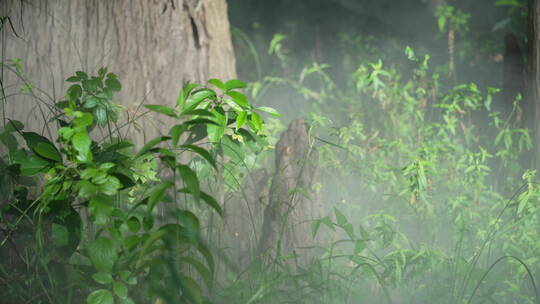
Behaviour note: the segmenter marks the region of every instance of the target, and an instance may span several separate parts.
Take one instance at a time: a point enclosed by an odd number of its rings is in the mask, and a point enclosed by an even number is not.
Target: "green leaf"
[[[182,109],[185,107],[186,101],[193,90],[194,89],[199,86],[197,85],[199,84],[187,83],[186,83],[180,91],[180,92],[177,98],[177,106]]]
[[[87,298],[87,304],[114,304],[114,299],[113,294],[108,290],[104,289],[100,289],[91,293]]]
[[[200,147],[193,145],[181,145],[180,148],[189,150],[199,155],[209,162],[215,169],[217,169],[215,161],[212,155],[206,150]]]
[[[256,108],[256,110],[268,113],[269,114],[276,117],[280,117],[281,115],[278,111],[270,107],[263,106],[261,107]]]
[[[120,91],[122,87],[120,82],[115,78],[108,78],[105,82],[105,84],[111,91],[116,92]]]
[[[178,116],[175,110],[172,108],[166,106],[158,105],[144,105],[144,107],[152,111],[166,115],[170,117],[177,118]]]
[[[195,173],[190,167],[185,165],[179,164],[177,167],[184,183],[189,190],[195,200],[196,204],[197,203],[199,202],[200,194],[200,188],[199,181]]]
[[[153,148],[153,147],[162,142],[170,139],[170,137],[166,136],[159,136],[161,137],[157,137],[151,140],[142,147],[135,157],[139,157],[145,154]]]
[[[97,122],[100,126],[104,126],[106,125],[108,120],[107,113],[106,109],[102,106],[99,106],[95,108],[93,112]]]
[[[129,218],[129,219],[126,223],[127,226],[131,233],[136,233],[140,230],[141,226],[139,219],[133,216]]]
[[[72,142],[75,149],[78,153],[77,158],[79,161],[84,162],[90,161],[92,160],[92,156],[90,152],[91,140],[86,131],[76,132],[72,139]]]
[[[107,272],[98,272],[92,275],[93,280],[99,283],[104,285],[109,284],[113,282],[113,278],[111,274]]]
[[[82,71],[76,71],[75,73],[77,77],[78,77],[82,80],[88,79],[88,77],[87,73],[86,73]]]
[[[221,207],[214,198],[210,195],[202,191],[200,191],[200,196],[206,203],[208,205],[212,208],[221,216],[223,216],[223,212]],[[192,192],[187,188],[183,188],[178,191],[178,192],[191,194]]]
[[[110,216],[114,208],[112,200],[107,197],[103,195],[96,195],[91,198],[88,206],[90,213],[93,217],[95,224],[101,226],[107,224],[109,221]]]
[[[191,95],[187,100],[180,114],[183,115],[187,112],[194,110],[201,102],[211,97],[217,96],[216,95],[216,94],[213,90],[207,89],[202,89]]]
[[[246,88],[247,87],[245,83],[239,80],[235,79],[234,79],[226,82],[225,87],[225,91],[229,91],[229,90]]]
[[[150,211],[152,211],[156,204],[162,200],[167,190],[168,189],[173,186],[173,183],[169,182],[164,182],[160,184],[156,185],[150,194],[147,204],[149,212]]]
[[[76,76],[72,76],[68,78],[67,77],[66,82],[79,82],[80,80],[80,78]]]
[[[208,84],[209,83],[220,89],[224,91],[226,88],[225,84],[220,80],[218,79],[213,78],[213,79],[208,80]]]
[[[321,221],[320,219],[315,219],[317,220],[313,220],[311,223],[312,236],[314,239],[320,227]]]
[[[71,86],[70,86],[67,91],[67,95],[71,101],[75,101],[79,99],[82,95],[82,89],[80,85],[76,84],[75,84]]]
[[[172,139],[172,142],[174,146],[177,146],[178,143],[181,135],[188,129],[188,125],[184,124],[179,124],[174,126],[170,129],[169,133]]]
[[[4,132],[8,132],[8,133],[21,131],[24,127],[24,124],[21,122],[17,120],[12,120],[10,118],[4,127]]]
[[[94,266],[98,271],[107,272],[112,272],[112,268],[118,257],[115,244],[111,239],[104,237],[99,237],[91,243],[88,249],[88,254],[91,261]]]
[[[43,159],[34,155],[30,155],[25,152],[21,150],[16,152],[13,157],[15,163],[20,164],[20,172],[22,176],[31,176],[50,168],[50,163]]]
[[[231,92],[227,92],[226,95],[230,96],[235,103],[242,107],[250,108],[249,107],[249,103],[247,97],[243,94],[239,92],[235,91],[229,91]]]
[[[126,299],[128,294],[128,290],[125,284],[121,282],[117,281],[116,280],[113,284],[113,290],[116,295],[121,299]]]
[[[63,247],[68,245],[69,243],[69,232],[65,226],[55,223],[53,223],[51,229],[52,239],[54,244],[58,247]]]
[[[56,162],[62,162],[62,158],[60,153],[53,145],[48,143],[40,142],[34,148],[34,152],[38,155],[49,160],[52,160]]]
[[[336,208],[334,208],[334,210],[336,218],[337,224],[341,226],[347,223],[347,220],[345,216]]]
[[[263,126],[263,120],[261,116],[258,113],[252,112],[250,117],[253,124],[255,128],[254,132],[258,132],[262,130]]]
[[[207,267],[197,260],[191,257],[185,256],[187,257],[182,257],[178,260],[181,262],[189,264],[194,267],[203,279],[207,287],[210,289],[212,288],[213,275]]]
[[[238,105],[238,104],[231,100],[227,98],[224,98],[223,101],[228,105],[235,111],[238,112],[242,112],[243,110],[243,108]]]
[[[107,73],[107,71],[108,71],[106,67],[103,67],[99,69],[98,72],[99,77],[104,78]]]
[[[46,143],[54,147],[53,143],[47,138],[38,134],[34,132],[22,132],[22,135],[27,145],[30,149],[34,150],[36,146],[40,143]]]
[[[362,251],[367,247],[365,241],[363,240],[357,240],[355,243],[354,254],[358,254]]]
[[[243,112],[238,113],[238,115],[236,119],[236,130],[237,130],[243,127],[245,124],[247,120],[247,112],[245,111],[241,111]]]

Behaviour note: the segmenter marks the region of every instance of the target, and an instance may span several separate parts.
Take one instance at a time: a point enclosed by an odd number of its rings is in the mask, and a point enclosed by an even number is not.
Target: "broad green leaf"
[[[79,77],[75,76],[72,76],[68,78],[67,77],[66,82],[79,82],[81,79]]]
[[[164,182],[160,184],[156,185],[150,194],[147,204],[148,207],[148,211],[152,211],[156,204],[160,202],[163,198],[167,190],[168,189],[173,186],[173,183],[169,182]]]
[[[21,122],[17,120],[12,120],[10,118],[4,127],[4,132],[8,132],[9,133],[18,131],[22,131],[23,127],[24,129],[24,124]]]
[[[355,243],[354,254],[358,254],[362,252],[367,246],[366,247],[366,242],[363,240],[356,240]]]
[[[184,115],[201,116],[209,117],[213,117],[214,116],[210,111],[202,109],[195,109],[195,110],[184,112]]]
[[[91,198],[88,206],[90,213],[93,217],[96,225],[102,226],[108,223],[109,219],[114,207],[112,200],[107,197],[103,195],[96,195]]]
[[[86,72],[82,71],[76,71],[75,73],[77,77],[78,77],[82,80],[84,80],[88,79],[88,76]]]
[[[55,246],[59,247],[63,247],[68,245],[69,243],[69,232],[65,226],[55,223],[53,223],[51,229],[52,239]]]
[[[225,91],[229,91],[229,90],[246,88],[247,87],[245,83],[240,80],[234,79],[226,82],[225,87]]]
[[[30,155],[24,151],[21,150],[16,152],[13,157],[14,162],[20,165],[20,171],[22,176],[31,176],[50,168],[50,163],[43,159],[34,155]]]
[[[224,98],[223,101],[228,105],[235,111],[237,112],[241,112],[244,111],[243,108],[238,105],[238,104],[227,98]]]
[[[107,71],[108,71],[106,67],[103,67],[99,69],[98,72],[99,77],[104,78],[107,73]]]
[[[126,224],[128,228],[132,233],[136,233],[141,229],[141,225],[140,222],[137,217],[131,216],[133,217],[130,217]]]
[[[208,80],[208,84],[209,83],[222,90],[225,90],[226,88],[225,84],[220,80],[218,79],[213,78],[213,79]]]
[[[112,273],[104,272],[98,272],[92,275],[93,280],[99,283],[104,285],[109,284],[113,282],[113,278],[111,274]]]
[[[175,110],[175,109],[166,106],[158,105],[144,105],[144,107],[152,111],[166,115],[170,117],[177,118],[178,116]]]
[[[106,125],[108,120],[107,113],[106,109],[102,106],[97,106],[99,107],[95,107],[93,112],[95,117],[96,117],[96,121],[100,126],[104,126]]]
[[[239,92],[235,91],[229,91],[231,92],[227,92],[226,95],[230,96],[234,102],[240,106],[240,107],[244,107],[248,108],[249,107],[249,103],[247,97],[243,94]]]
[[[100,289],[93,292],[88,296],[87,300],[87,304],[114,304],[114,299],[113,294],[108,290],[104,289]]]
[[[116,295],[121,299],[126,299],[128,295],[128,290],[125,284],[121,282],[117,281],[116,280],[113,284],[113,290]]]
[[[75,84],[71,86],[70,86],[67,91],[67,95],[71,101],[75,101],[79,99],[82,95],[82,89],[80,85],[76,84]]]
[[[263,126],[263,120],[261,116],[257,113],[256,112],[252,112],[250,116],[252,122],[255,129],[255,130],[252,131],[259,133],[258,132],[262,130]]]
[[[157,137],[151,140],[142,147],[135,157],[139,157],[145,154],[149,151],[155,146],[162,142],[170,139],[170,137],[166,136],[159,136],[161,137]]]
[[[207,89],[202,89],[192,94],[187,100],[185,104],[184,108],[181,109],[181,115],[183,115],[187,112],[194,110],[199,104],[208,98],[213,97],[217,94],[213,90]]]
[[[207,288],[211,289],[212,287],[213,276],[209,269],[204,265],[200,262],[192,257],[186,256],[187,257],[182,257],[178,260],[181,262],[189,264],[194,267],[201,276],[206,284]]]
[[[183,291],[188,298],[194,303],[198,303],[202,304],[203,303],[202,296],[202,291],[198,283],[191,278],[184,275],[183,280],[183,285],[182,287]]]
[[[196,203],[200,202],[199,201],[200,195],[200,188],[199,181],[195,173],[190,167],[185,165],[179,164],[177,167],[184,183],[189,190],[193,197]]]
[[[264,106],[256,108],[256,110],[268,113],[269,114],[276,117],[280,117],[281,115],[278,111],[273,108]]]
[[[111,272],[114,264],[118,258],[118,254],[114,242],[109,238],[103,237],[99,237],[91,243],[88,249],[88,254],[91,261],[94,266],[98,271],[107,272]]]
[[[38,155],[49,160],[51,160],[57,162],[61,162],[62,160],[60,152],[51,144],[42,142],[39,142],[34,148],[34,152]]]
[[[73,139],[72,137],[72,142],[75,149],[78,153],[77,158],[79,161],[84,162],[90,161],[92,160],[92,156],[90,152],[91,140],[86,131],[82,131],[74,134]]]
[[[223,216],[223,212],[221,207],[214,198],[210,195],[202,191],[200,191],[200,196],[206,203],[208,205],[212,208],[221,216]],[[189,189],[185,188],[179,190],[179,192],[186,193],[192,193]]]
[[[236,130],[237,130],[243,127],[245,124],[247,120],[247,112],[245,111],[241,111],[243,112],[238,113],[238,115],[236,119]]]
[[[54,147],[53,143],[47,138],[34,132],[22,132],[22,135],[27,145],[30,149],[34,150],[36,146],[40,143],[45,143],[50,145]]]
[[[198,146],[192,145],[181,145],[180,148],[189,150],[199,155],[209,162],[213,167],[217,169],[215,161],[213,157],[207,150],[202,148]]]
[[[181,135],[188,129],[188,125],[186,124],[179,124],[174,126],[170,129],[169,134],[171,136],[173,145],[176,146],[177,146],[178,143]]]
[[[347,220],[345,216],[336,208],[334,208],[334,210],[336,218],[337,224],[341,226],[347,223]]]
[[[115,78],[108,78],[105,82],[105,84],[111,91],[116,92],[120,91],[122,87],[120,82]]]
[[[189,96],[193,90],[194,89],[199,86],[196,84],[190,83],[186,83],[180,91],[180,92],[177,98],[177,106],[181,109],[183,109]]]
[[[84,100],[85,100],[83,104],[83,108],[87,109],[91,109],[97,106],[97,105],[99,101],[95,96],[91,95],[87,95]]]
[[[91,126],[93,122],[93,117],[90,113],[76,112],[75,113],[75,118],[73,121],[74,126],[79,130],[83,129],[83,128]]]
[[[140,267],[143,258],[151,248],[149,247],[157,241],[163,238],[167,233],[165,230],[161,229],[152,233],[145,241],[140,251],[137,259],[136,266],[137,268]]]

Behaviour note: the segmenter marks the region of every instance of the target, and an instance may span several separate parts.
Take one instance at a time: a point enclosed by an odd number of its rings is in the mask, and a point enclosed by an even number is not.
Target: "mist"
[[[298,0],[163,0],[157,1],[7,0],[0,2],[1,99],[0,178],[0,303],[112,304],[117,303],[307,303],[392,303],[399,304],[540,303],[538,284],[540,269],[540,189],[538,178],[540,63],[538,0]]]

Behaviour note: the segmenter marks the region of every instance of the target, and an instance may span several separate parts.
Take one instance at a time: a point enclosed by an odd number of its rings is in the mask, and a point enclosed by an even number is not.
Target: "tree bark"
[[[221,78],[227,80],[236,77],[235,62],[231,40],[225,0],[118,0],[112,1],[90,0],[5,0],[0,2],[0,16],[10,16],[21,39],[12,34],[3,40],[4,58],[21,58],[28,81],[48,93],[49,97],[34,90],[38,96],[50,104],[63,98],[66,87],[64,80],[78,70],[95,74],[102,65],[118,75],[123,85],[123,90],[116,97],[116,102],[125,106],[130,118],[137,117],[143,112],[140,103],[160,104],[172,106],[183,83],[187,81],[201,83],[210,78]],[[4,115],[9,118],[21,120],[32,129],[40,131],[49,112],[33,98],[8,98]],[[164,119],[162,114],[158,119],[151,115],[145,115],[134,125],[138,131],[133,135],[133,127],[123,129],[134,137],[139,144],[146,138],[167,132],[172,121]],[[20,83],[18,79],[5,75],[6,95],[14,94],[20,88],[10,85]]]
[[[528,35],[527,57],[528,61],[527,68],[527,89],[526,100],[534,116],[533,118],[532,131],[533,143],[534,147],[533,154],[534,167],[538,169],[540,168],[540,157],[538,156],[540,151],[540,98],[540,26],[539,22],[540,10],[540,2],[537,0],[529,0]]]
[[[318,152],[310,145],[307,123],[300,119],[292,121],[289,127],[281,136],[276,146],[276,170],[272,179],[269,195],[269,201],[264,212],[264,219],[257,252],[259,256],[272,259],[280,255],[295,254],[297,257],[296,261],[304,265],[308,262],[309,254],[303,250],[313,247],[316,242],[311,235],[311,220],[320,218],[323,212],[321,203],[317,192],[313,190],[313,186],[319,181]]]

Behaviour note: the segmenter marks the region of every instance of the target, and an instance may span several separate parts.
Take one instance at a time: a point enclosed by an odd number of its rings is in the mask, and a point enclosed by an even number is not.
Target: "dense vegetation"
[[[240,76],[251,81],[210,79],[206,85],[184,84],[174,107],[146,104],[145,109],[176,120],[166,135],[154,138],[137,148],[126,135],[136,119],[123,119],[124,109],[113,103],[114,94],[123,88],[117,76],[104,68],[65,76],[69,85],[63,101],[35,99],[47,107],[42,134],[26,131],[22,123],[4,116],[1,132],[0,187],[5,195],[0,200],[0,286],[0,302],[10,303],[342,303],[540,303],[537,275],[540,271],[540,184],[529,160],[533,143],[523,120],[519,94],[511,105],[504,105],[499,80],[493,72],[501,67],[485,58],[502,50],[500,27],[523,39],[524,5],[521,1],[498,1],[494,31],[484,31],[462,2],[462,8],[440,5],[431,14],[434,39],[450,49],[448,31],[454,31],[460,42],[453,53],[441,55],[437,46],[402,44],[387,36],[377,37],[355,31],[350,18],[344,18],[345,29],[329,22],[325,30],[340,32],[311,41],[322,48],[302,48],[294,37],[322,19],[317,14],[303,23],[286,15],[262,20],[255,26],[244,19],[234,31]],[[303,251],[284,252],[279,238],[272,256],[257,253],[257,238],[264,220],[263,207],[245,205],[253,172],[264,169],[272,170],[276,144],[288,118],[300,116],[309,122],[309,150],[316,150],[321,179],[305,190],[299,186],[287,193],[291,202],[301,195],[307,202],[321,200],[325,214],[309,221],[310,232],[304,238],[318,239],[315,245]],[[20,78],[20,94],[34,96],[37,89],[27,82],[20,62],[15,58],[2,58],[2,70]],[[231,15],[253,13],[246,4],[245,12],[233,6]],[[2,102],[16,102],[18,96],[2,95]],[[490,62],[484,75],[477,71],[482,62]],[[328,45],[339,46],[340,54],[334,54]],[[305,8],[292,5],[290,15]],[[10,26],[9,18],[4,18],[1,26]]]

